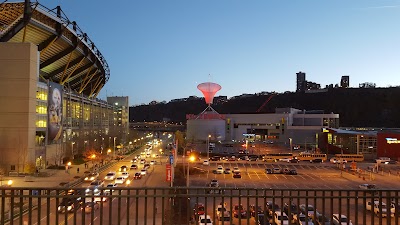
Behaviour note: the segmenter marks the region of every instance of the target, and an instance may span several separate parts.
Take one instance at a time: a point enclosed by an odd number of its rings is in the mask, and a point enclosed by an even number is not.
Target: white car
[[[129,176],[129,173],[127,172],[122,172],[120,176],[125,178],[126,180]]]
[[[275,224],[280,225],[289,225],[289,219],[285,212],[277,211],[274,214],[274,220]]]
[[[118,176],[115,180],[115,183],[118,184],[123,184],[125,182],[125,178],[121,176],[119,178]]]
[[[142,176],[146,175],[147,174],[147,170],[146,169],[142,169],[140,172]]]
[[[282,158],[278,160],[281,162],[285,162],[289,163],[291,159],[289,158]]]
[[[154,165],[155,163],[155,161],[153,159],[151,162],[150,160],[150,165]]]
[[[224,207],[222,205],[218,205],[217,210],[216,208],[216,213],[218,220],[223,221],[230,221],[231,219],[231,215],[230,211],[229,211]]]
[[[219,187],[219,183],[218,180],[214,179],[212,179],[210,183],[210,187]]]
[[[383,218],[388,216],[387,207],[386,203],[382,202],[381,204],[378,200],[375,200],[373,203],[369,201],[367,202],[366,203],[366,210],[371,211],[373,210],[374,214],[375,214],[379,217],[381,214]],[[394,217],[394,207],[392,207],[391,212],[391,217]],[[393,214],[392,212],[393,210]]]
[[[223,165],[218,165],[216,172],[218,174],[223,174],[224,170],[222,166]]]
[[[104,190],[105,193],[109,193],[114,191],[113,188],[118,187],[118,184],[114,183],[111,183],[107,185]]]
[[[201,225],[213,225],[213,223],[210,216],[208,215],[200,215],[199,217],[198,224]]]
[[[347,163],[347,160],[345,159],[331,158],[330,161],[331,163],[338,164],[343,163]]]
[[[204,160],[203,163],[203,165],[208,166],[210,165],[209,160]]]
[[[233,169],[233,173],[238,172],[240,172],[240,169],[238,167],[234,167]]]
[[[359,187],[359,189],[370,190],[374,190],[376,189],[376,185],[374,184],[360,184]]]
[[[114,180],[116,176],[116,173],[114,172],[109,172],[109,174],[108,172],[104,178],[104,180]]]
[[[340,219],[339,216],[339,214],[333,214],[333,224],[338,225],[353,225],[351,221],[352,220],[348,221],[348,218],[344,215],[340,215]]]

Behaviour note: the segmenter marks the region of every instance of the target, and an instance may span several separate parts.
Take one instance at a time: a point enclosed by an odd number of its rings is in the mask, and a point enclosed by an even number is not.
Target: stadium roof
[[[7,1],[0,3],[0,42],[29,42],[37,45],[40,53],[40,75],[41,79],[48,80],[61,84],[77,92],[90,97],[96,97],[109,78],[110,72],[108,65],[106,61],[98,49],[86,34],[79,27],[75,22],[70,20],[64,13],[59,6],[53,9],[49,9],[37,2],[31,2],[28,0],[21,2],[11,2]]]

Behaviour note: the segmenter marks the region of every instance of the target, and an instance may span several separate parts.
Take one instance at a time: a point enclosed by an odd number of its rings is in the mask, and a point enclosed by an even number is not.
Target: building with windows
[[[306,73],[299,71],[301,72],[296,73],[296,92],[300,92],[305,90],[306,74]]]
[[[114,106],[96,98],[102,88],[109,79],[110,71],[107,62],[94,43],[80,28],[75,21],[68,19],[59,7],[49,9],[37,2],[26,0],[22,2],[3,2],[0,6],[0,102],[0,140],[2,144],[0,148],[0,169],[4,172],[12,171],[21,172],[34,172],[51,164],[61,165],[67,160],[72,160],[75,156],[80,157],[87,149],[103,154],[103,149],[110,145],[111,138],[117,137],[118,133],[114,125]]]
[[[114,123],[116,127],[118,127],[119,132],[122,132],[118,135],[122,137],[122,142],[126,142],[127,136],[129,132],[129,100],[128,96],[113,96],[111,97],[107,97],[107,102],[114,107]]]
[[[210,112],[208,114],[200,116],[192,115],[187,115],[187,139],[192,140],[206,140],[209,134],[211,140],[222,141],[241,141],[245,140],[256,141],[271,141],[285,144],[289,144],[289,140],[292,140],[292,144],[296,144],[307,145],[311,148],[316,148],[318,145],[318,136],[321,132],[322,128],[335,128],[339,127],[339,115],[331,113],[326,115],[323,111],[308,111],[291,108],[277,108],[275,113],[265,114],[218,114]]]

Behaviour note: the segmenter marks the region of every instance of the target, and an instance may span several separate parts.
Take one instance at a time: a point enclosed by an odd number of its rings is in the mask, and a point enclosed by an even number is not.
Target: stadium
[[[21,2],[7,1],[0,3],[0,101],[0,139],[1,143],[0,150],[1,155],[0,166],[2,172],[14,171],[19,172],[31,172],[52,165],[62,165],[67,160],[83,154],[86,149],[95,149],[102,153],[102,150],[115,145],[115,140],[120,138],[121,133],[116,128],[114,115],[115,105],[97,98],[97,96],[110,77],[110,70],[106,60],[89,36],[74,21],[69,19],[59,6],[51,10],[40,3],[26,0]]]

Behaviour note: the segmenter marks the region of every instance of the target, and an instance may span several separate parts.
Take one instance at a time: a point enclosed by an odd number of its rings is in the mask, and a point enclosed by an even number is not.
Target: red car
[[[205,208],[203,204],[202,203],[198,203],[197,205],[196,203],[194,210],[196,212],[194,212],[196,216],[203,215],[205,214]]]
[[[241,219],[242,218],[246,218],[247,216],[247,212],[244,208],[243,205],[235,205],[234,208],[233,213],[235,218],[238,218],[240,214]]]

